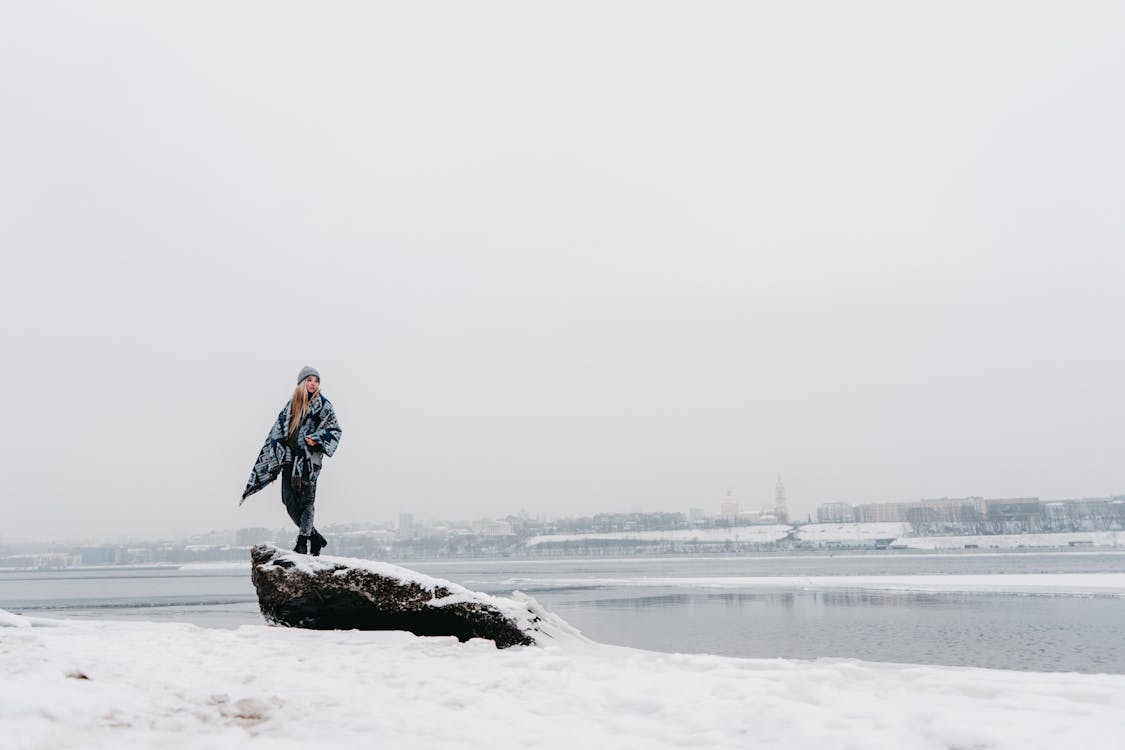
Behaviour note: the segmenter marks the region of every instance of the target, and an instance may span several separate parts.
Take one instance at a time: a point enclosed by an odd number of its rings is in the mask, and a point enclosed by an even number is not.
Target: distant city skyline
[[[509,518],[525,518],[548,522],[605,514],[616,515],[667,513],[681,513],[687,519],[724,519],[746,523],[771,522],[760,515],[779,509],[778,499],[785,499],[784,485],[779,478],[775,486],[775,495],[768,502],[755,506],[752,502],[744,504],[729,490],[709,506],[699,505],[668,509],[648,509],[635,506],[629,509],[597,509],[587,514],[551,514],[533,511],[523,507],[501,514],[469,514],[457,516],[420,515],[406,510],[378,517],[333,519],[325,525],[338,526],[354,525],[395,529],[435,523],[451,523],[475,528],[484,523]],[[779,521],[796,525],[810,523],[906,520],[904,513],[893,509],[897,507],[936,505],[970,502],[983,508],[985,504],[1009,501],[1032,501],[1045,504],[1064,502],[1100,501],[1125,498],[1125,492],[1092,496],[1073,496],[1054,498],[1045,498],[1035,495],[1020,497],[987,497],[980,495],[968,495],[960,497],[926,497],[910,499],[869,499],[855,502],[829,501],[816,504],[810,512],[799,515],[790,514]],[[250,528],[278,530],[287,529],[288,525],[279,519],[277,523],[248,526],[224,526],[184,531],[147,534],[71,535],[47,535],[35,538],[0,534],[0,551],[7,544],[25,545],[31,543],[124,543],[131,540],[185,539],[203,537],[217,533],[230,534]],[[860,507],[870,508],[865,514],[853,515],[851,510]]]

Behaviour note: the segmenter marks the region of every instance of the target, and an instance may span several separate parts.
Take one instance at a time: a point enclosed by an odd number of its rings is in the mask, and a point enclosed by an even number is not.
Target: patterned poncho
[[[296,439],[297,450],[293,452],[289,443],[288,428],[291,404],[286,404],[273,425],[257,458],[242,496],[242,501],[277,478],[284,464],[291,464],[294,481],[315,484],[320,471],[322,458],[333,455],[338,445],[342,431],[330,401],[319,393],[310,401],[307,414],[297,430]],[[314,439],[316,445],[311,447],[304,441],[306,437]]]

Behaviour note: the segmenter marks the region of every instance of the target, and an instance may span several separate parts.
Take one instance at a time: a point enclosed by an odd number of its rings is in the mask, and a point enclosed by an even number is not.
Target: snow
[[[861,523],[822,523],[797,526],[779,525],[755,525],[724,528],[542,535],[528,539],[525,546],[532,547],[547,543],[590,541],[647,541],[720,543],[725,541],[764,544],[780,541],[794,529],[796,538],[804,542],[815,544],[837,543],[842,545],[880,540],[893,540],[891,544],[913,549],[964,549],[968,544],[983,548],[1068,548],[1078,544],[1099,547],[1125,546],[1125,532],[1102,531],[1035,534],[915,537],[911,535],[913,528],[909,522],[865,522]]]
[[[432,599],[428,605],[436,607],[460,603],[480,604],[498,611],[525,633],[539,643],[562,637],[581,638],[580,634],[565,621],[545,609],[534,599],[516,590],[511,598],[495,596],[471,590],[452,582],[388,563],[365,559],[330,556],[316,557],[289,552],[274,548],[292,566],[283,569],[285,576],[297,572],[313,575],[323,571],[336,575],[346,575],[352,570],[362,570],[400,583],[417,585],[433,594],[435,588],[444,588],[448,593]],[[258,567],[277,570],[271,561]]]
[[[585,541],[620,541],[713,542],[733,541],[744,543],[768,543],[782,540],[793,527],[786,525],[774,524],[772,525],[752,525],[723,528],[667,530],[663,531],[630,531],[595,533],[541,535],[527,539],[526,546],[531,547],[546,543]]]
[[[985,748],[1023,750],[1039,748],[1116,746],[1125,731],[1125,676],[1032,673],[823,659],[814,661],[743,659],[702,655],[661,654],[562,638],[550,646],[496,649],[488,641],[417,637],[401,632],[314,631],[258,626],[223,631],[182,624],[72,621],[49,628],[5,629],[0,636],[0,723],[4,748],[294,748],[320,747],[443,748],[717,748]]]
[[[1103,531],[1101,532],[1071,532],[1036,534],[990,535],[933,537],[903,537],[895,540],[894,545],[923,550],[944,549],[962,549],[969,545],[983,549],[992,548],[1006,549],[1029,548],[1067,548],[1079,544],[1084,546],[1103,547],[1125,546],[1125,532]]]
[[[243,571],[247,568],[244,558],[236,561],[216,561],[185,563],[177,566],[178,570],[189,571],[198,571],[202,572],[211,571],[223,571],[232,570]]]
[[[512,578],[503,581],[504,585],[517,586],[532,584],[542,587],[558,586],[655,587],[681,588],[818,590],[837,589],[928,592],[977,592],[1068,595],[1125,596],[1125,573],[1084,573],[1077,574],[898,575],[874,576],[756,576],[574,578],[568,577],[524,579]]]
[[[1007,549],[1028,548],[1068,548],[1078,544],[1085,546],[1106,547],[1125,546],[1125,532],[1103,531],[1020,534],[933,536],[918,537],[912,536],[913,528],[909,522],[868,522],[864,523],[824,523],[803,525],[797,528],[796,535],[800,540],[813,543],[834,542],[855,542],[878,539],[893,539],[893,546],[920,550],[959,549],[970,547]]]
[[[894,539],[912,532],[912,525],[906,522],[860,522],[862,523],[811,524],[798,527],[797,534],[799,540],[811,542],[844,541],[858,541],[872,539]]]
[[[0,610],[0,627],[9,627],[24,628],[31,627],[31,621],[27,618],[14,614],[8,612],[4,610]]]

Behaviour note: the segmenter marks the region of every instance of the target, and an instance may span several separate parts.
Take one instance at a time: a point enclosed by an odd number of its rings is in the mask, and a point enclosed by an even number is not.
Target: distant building
[[[1043,510],[1038,498],[1017,498],[1013,499],[998,499],[986,501],[986,510],[987,520],[991,522],[1026,524],[1042,518]]]
[[[1125,501],[1118,497],[1063,500],[1044,502],[1035,497],[986,499],[974,497],[930,499],[910,502],[861,504],[854,507],[854,520],[864,522],[894,521],[911,523],[916,532],[931,533],[959,532],[968,534],[1023,533],[1110,530],[1125,530]],[[831,518],[837,509],[826,504],[818,512],[818,518]]]
[[[273,532],[265,528],[254,527],[238,529],[235,536],[235,544],[238,546],[250,546],[267,542],[272,542],[274,538]]]
[[[400,513],[399,516],[398,530],[400,538],[410,538],[414,536],[415,529],[413,513]]]
[[[508,536],[512,534],[512,524],[506,521],[483,519],[478,521],[473,522],[472,527],[473,532],[481,536],[492,537]]]
[[[776,515],[771,508],[765,507],[758,511],[748,511],[739,513],[736,520],[740,523],[753,524],[774,524],[781,523],[783,520]]]
[[[81,556],[62,552],[54,552],[52,553],[40,553],[20,555],[13,555],[0,558],[0,567],[13,568],[26,568],[42,570],[50,570],[63,569],[79,565],[83,562]]]
[[[834,502],[822,504],[817,508],[817,523],[850,523],[856,521],[855,509],[851,504],[840,502]]]
[[[775,494],[773,511],[773,515],[779,523],[788,521],[788,509],[785,488],[779,472],[775,490]]]
[[[1074,530],[1113,530],[1125,528],[1125,496],[1116,496],[1109,498],[1089,498],[1055,501],[1043,503],[1044,517],[1052,527]]]
[[[104,547],[82,547],[76,550],[74,554],[80,558],[83,565],[96,565],[119,564],[123,563],[123,548],[116,546],[106,546]]]
[[[985,519],[988,513],[985,499],[978,497],[946,498],[893,503],[873,503],[854,505],[854,520],[858,522],[887,522],[942,523],[969,522]]]
[[[726,495],[721,501],[719,515],[726,520],[736,520],[740,513],[740,504],[733,498],[732,493],[728,490]]]

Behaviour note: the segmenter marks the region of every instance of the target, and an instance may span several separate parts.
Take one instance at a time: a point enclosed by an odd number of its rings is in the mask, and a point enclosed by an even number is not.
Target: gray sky
[[[808,2],[60,3],[0,1],[0,314],[0,351],[9,388],[8,427],[1,431],[3,540],[172,533],[288,523],[274,485],[237,508],[251,463],[303,364],[319,367],[345,432],[319,487],[318,521],[380,520],[408,510],[420,518],[701,508],[714,512],[727,488],[750,508],[769,501],[780,470],[799,516],[828,500],[856,502],[964,495],[1066,497],[1125,492],[1125,401],[1121,396],[1125,310],[1125,5],[1117,2],[863,3]]]

